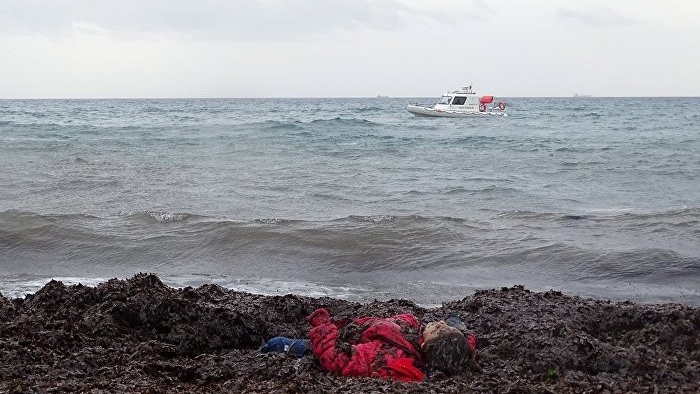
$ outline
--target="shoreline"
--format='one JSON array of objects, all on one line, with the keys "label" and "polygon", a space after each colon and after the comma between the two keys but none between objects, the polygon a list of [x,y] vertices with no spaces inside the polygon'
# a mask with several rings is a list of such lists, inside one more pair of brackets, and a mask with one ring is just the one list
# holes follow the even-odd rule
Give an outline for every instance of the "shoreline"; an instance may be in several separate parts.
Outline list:
[{"label": "shoreline", "polygon": [[[384,282],[384,287],[379,287],[380,280],[362,283],[358,277],[344,284],[336,282],[323,282],[269,279],[258,279],[250,277],[236,279],[220,276],[201,277],[171,276],[155,273],[164,284],[175,289],[194,288],[208,284],[220,286],[228,290],[272,297],[287,294],[292,294],[302,297],[318,298],[323,297],[336,298],[351,302],[365,303],[377,300],[386,301],[393,299],[405,299],[427,309],[439,307],[444,303],[461,299],[483,289],[495,289],[516,286],[522,286],[533,292],[557,291],[569,296],[614,303],[631,302],[642,305],[671,304],[680,304],[700,308],[700,291],[689,289],[690,285],[666,286],[631,282],[599,284],[595,287],[589,284],[576,284],[570,282],[544,286],[545,279],[535,283],[526,279],[520,281],[506,280],[502,282],[495,280],[488,282],[471,277],[473,283],[460,285],[445,282],[444,278],[431,282],[411,282],[409,277],[400,281]],[[102,275],[97,277],[59,276],[37,276],[29,280],[26,276],[20,279],[5,278],[0,284],[0,294],[8,299],[21,298],[36,293],[50,281],[55,280],[69,286],[81,284],[94,287],[113,279],[127,280],[134,275],[126,275],[115,277]],[[485,278],[489,276],[489,272],[479,272],[480,277]]]},{"label": "shoreline", "polygon": [[[0,378],[0,392],[56,391],[149,392],[161,393],[220,392],[275,393],[340,392],[437,393],[477,391],[490,392],[670,392],[700,392],[700,308],[688,305],[615,302],[564,295],[560,291],[532,292],[520,286],[495,290],[480,290],[462,299],[429,308],[401,299],[361,303],[325,297],[317,298],[293,295],[270,296],[234,291],[210,283],[196,288],[175,288],[164,285],[156,275],[140,274],[126,280],[113,279],[93,287],[51,281],[35,293],[14,300],[0,296]],[[282,354],[263,354],[256,352],[261,342],[275,336],[308,337],[307,316],[318,307],[327,307],[335,317],[412,313],[425,323],[457,312],[470,330],[480,338],[480,355],[475,368],[453,377],[437,376],[421,383],[400,383],[377,379],[341,377],[318,369],[310,355],[298,360]]]}]

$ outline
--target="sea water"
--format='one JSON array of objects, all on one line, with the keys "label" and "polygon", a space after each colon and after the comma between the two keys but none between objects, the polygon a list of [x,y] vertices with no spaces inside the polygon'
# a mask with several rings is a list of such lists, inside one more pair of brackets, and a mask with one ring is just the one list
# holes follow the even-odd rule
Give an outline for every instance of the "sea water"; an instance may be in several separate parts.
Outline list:
[{"label": "sea water", "polygon": [[52,280],[89,285],[142,272],[155,273],[168,285],[180,287],[214,283],[229,288],[266,294],[324,295],[360,301],[403,297],[427,306],[462,298],[476,290],[520,284],[531,290],[559,290],[569,294],[608,299],[647,302],[677,302],[700,305],[700,98],[506,98],[508,116],[460,119],[418,118],[406,112],[405,105],[432,99],[382,98],[280,99],[4,100],[0,100],[0,294],[19,298]]}]

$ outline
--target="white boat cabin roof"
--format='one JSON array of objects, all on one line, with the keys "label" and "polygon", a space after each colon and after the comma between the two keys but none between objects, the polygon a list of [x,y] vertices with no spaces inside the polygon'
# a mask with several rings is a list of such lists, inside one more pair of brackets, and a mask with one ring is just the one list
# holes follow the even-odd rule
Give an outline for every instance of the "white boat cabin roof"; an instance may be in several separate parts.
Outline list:
[{"label": "white boat cabin roof", "polygon": [[465,86],[460,89],[462,90],[456,90],[449,92],[448,92],[443,95],[449,95],[464,94],[475,95],[476,93],[472,90],[472,86],[470,84],[469,86]]},{"label": "white boat cabin roof", "polygon": [[461,105],[476,107],[478,104],[478,97],[472,89],[471,85],[463,87],[459,90],[450,91],[442,95],[436,104],[436,106],[441,106],[454,105],[463,106]]}]

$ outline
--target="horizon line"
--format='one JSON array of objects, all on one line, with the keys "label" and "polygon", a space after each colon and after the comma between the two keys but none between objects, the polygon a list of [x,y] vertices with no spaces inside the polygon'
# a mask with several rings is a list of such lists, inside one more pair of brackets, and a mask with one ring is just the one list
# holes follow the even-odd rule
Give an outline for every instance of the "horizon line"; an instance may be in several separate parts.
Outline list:
[{"label": "horizon line", "polygon": [[[158,96],[139,96],[129,97],[125,96],[81,97],[0,97],[0,100],[28,100],[130,100],[187,100],[200,99],[204,100],[215,99],[248,99],[252,100],[267,99],[373,99],[396,99],[429,98],[438,97],[437,95],[423,96],[421,95],[407,96],[376,95],[378,96],[247,96]],[[700,95],[661,95],[657,96],[653,95],[627,96],[588,95],[544,96],[498,96],[491,94],[487,94],[498,97],[505,98],[572,98],[583,99],[608,98],[700,98]]]}]

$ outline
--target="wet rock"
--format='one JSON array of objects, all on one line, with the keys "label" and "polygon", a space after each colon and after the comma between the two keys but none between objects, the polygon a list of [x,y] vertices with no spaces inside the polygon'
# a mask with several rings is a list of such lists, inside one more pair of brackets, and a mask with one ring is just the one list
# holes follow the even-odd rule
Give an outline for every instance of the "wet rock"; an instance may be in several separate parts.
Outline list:
[{"label": "wet rock", "polygon": [[10,319],[14,318],[15,313],[16,309],[14,305],[11,301],[7,299],[0,293],[0,321],[6,321]]},{"label": "wet rock", "polygon": [[[214,285],[180,289],[169,288],[154,275],[140,274],[128,280],[110,280],[95,287],[68,286],[56,281],[48,282],[41,290],[22,299],[8,300],[0,295],[0,392],[80,392],[113,393],[119,392],[184,393],[194,392],[301,393],[451,393],[476,392],[523,393],[643,392],[694,393],[700,391],[700,310],[677,304],[643,305],[585,299],[556,292],[534,293],[520,286],[480,292],[429,310],[407,300],[376,301],[362,304],[327,298],[313,298],[290,295],[269,297],[233,291]],[[476,364],[454,377],[435,374],[422,383],[401,383],[377,379],[349,379],[319,370],[312,356],[298,359],[281,354],[260,354],[256,347],[272,336],[308,337],[307,315],[320,306],[330,309],[336,318],[366,315],[385,316],[409,312],[426,322],[455,314],[479,337],[480,351]]]}]

